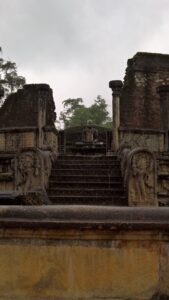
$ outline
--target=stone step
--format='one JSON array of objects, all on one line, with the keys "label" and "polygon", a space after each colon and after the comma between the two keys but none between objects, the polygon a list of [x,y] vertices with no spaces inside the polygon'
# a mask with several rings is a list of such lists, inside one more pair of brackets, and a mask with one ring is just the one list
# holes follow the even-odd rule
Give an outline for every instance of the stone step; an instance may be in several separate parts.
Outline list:
[{"label": "stone step", "polygon": [[110,174],[112,175],[113,173],[118,175],[119,173],[119,177],[121,175],[121,171],[117,169],[118,170],[110,169],[93,169],[89,169],[85,168],[81,169],[76,168],[72,169],[74,168],[67,169],[59,168],[57,169],[53,169],[51,175],[54,176],[58,174],[61,175],[65,175],[69,176],[74,175],[84,175],[82,176],[89,175],[100,175],[109,176]]},{"label": "stone step", "polygon": [[108,188],[112,188],[116,187],[121,188],[123,187],[123,183],[122,180],[118,180],[120,181],[104,182],[92,182],[94,181],[89,182],[79,181],[78,184],[75,180],[75,182],[70,181],[64,182],[66,181],[50,181],[49,188],[58,188],[56,187],[63,188],[73,188],[77,187],[82,188],[86,187],[87,188],[103,188],[107,189]]},{"label": "stone step", "polygon": [[80,165],[93,165],[93,166],[97,165],[104,166],[102,165],[109,166],[120,166],[120,162],[116,160],[112,161],[106,160],[57,160],[53,165],[53,167],[65,165],[75,165],[73,166]]},{"label": "stone step", "polygon": [[108,196],[67,196],[63,195],[65,196],[50,196],[49,198],[52,204],[57,205],[65,205],[63,204],[72,205],[77,205],[75,204],[84,205],[100,205],[127,206],[127,200],[125,196],[116,197]]},{"label": "stone step", "polygon": [[92,188],[55,188],[49,188],[48,191],[48,195],[51,196],[63,195],[82,196],[111,196],[116,195],[120,196],[123,195],[123,190],[119,188],[106,188],[108,189],[100,188],[96,188],[98,189]]},{"label": "stone step", "polygon": [[52,174],[49,181],[61,182],[59,181],[66,182],[99,182],[107,182],[107,183],[111,182],[117,178],[116,172],[113,176],[112,173],[110,176],[104,175],[71,175],[63,175],[57,174],[53,176]]},{"label": "stone step", "polygon": [[58,157],[58,160],[75,160],[73,161],[80,160],[89,160],[98,161],[96,160],[100,161],[104,159],[105,160],[111,161],[118,160],[118,156],[116,155],[107,156],[105,155],[62,155]]},{"label": "stone step", "polygon": [[118,159],[117,155],[110,156],[100,155],[95,156],[91,155],[64,155],[59,157],[53,166],[49,182],[48,194],[50,201],[54,204],[68,204],[105,205],[127,205],[127,201],[123,185],[123,180],[121,174],[120,162]]},{"label": "stone step", "polygon": [[68,169],[73,169],[78,170],[76,169],[83,170],[100,170],[98,169],[103,170],[101,169],[113,170],[117,171],[117,170],[121,171],[120,165],[116,165],[112,166],[111,164],[82,164],[84,165],[80,164],[76,165],[70,164],[57,164],[52,167],[52,172],[56,170],[65,169],[63,170]]}]

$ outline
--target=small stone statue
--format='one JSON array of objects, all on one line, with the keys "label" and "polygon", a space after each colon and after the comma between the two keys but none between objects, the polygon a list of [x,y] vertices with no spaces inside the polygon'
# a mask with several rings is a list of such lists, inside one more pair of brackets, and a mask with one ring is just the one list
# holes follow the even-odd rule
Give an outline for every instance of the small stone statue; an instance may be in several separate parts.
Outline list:
[{"label": "small stone statue", "polygon": [[82,135],[82,141],[85,143],[90,143],[92,144],[97,142],[98,140],[98,132],[96,128],[94,128],[94,127],[91,120],[88,120],[87,123],[87,125],[85,129],[83,130]]}]

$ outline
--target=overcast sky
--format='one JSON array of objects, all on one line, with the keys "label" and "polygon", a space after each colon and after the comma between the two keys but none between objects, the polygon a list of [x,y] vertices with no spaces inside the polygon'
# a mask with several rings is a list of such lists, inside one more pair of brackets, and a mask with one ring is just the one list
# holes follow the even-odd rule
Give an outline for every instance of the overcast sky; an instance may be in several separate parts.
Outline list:
[{"label": "overcast sky", "polygon": [[90,105],[98,94],[102,95],[106,100],[111,111],[111,92],[108,87],[109,80],[122,79],[124,77],[127,59],[132,57],[136,52],[141,51],[169,53],[169,0],[57,0],[0,0],[0,46],[2,46],[4,58],[8,58],[16,62],[19,74],[25,76],[28,83],[48,83],[53,90],[57,113],[62,109],[62,102],[64,99],[82,97],[86,105]]}]

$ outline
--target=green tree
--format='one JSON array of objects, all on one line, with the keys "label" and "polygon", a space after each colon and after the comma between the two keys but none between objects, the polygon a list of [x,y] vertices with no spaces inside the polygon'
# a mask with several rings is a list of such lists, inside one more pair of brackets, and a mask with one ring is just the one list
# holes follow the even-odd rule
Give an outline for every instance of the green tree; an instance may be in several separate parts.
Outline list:
[{"label": "green tree", "polygon": [[[0,81],[1,97],[0,102],[1,100],[1,104],[6,96],[7,96],[11,93],[16,91],[17,89],[22,87],[26,82],[25,78],[22,76],[20,76],[18,75],[16,63],[9,60],[6,60],[1,57],[0,60]],[[0,47],[0,51],[2,54],[2,47]],[[4,92],[4,97],[1,96],[3,96],[2,89]]]},{"label": "green tree", "polygon": [[107,105],[105,99],[103,99],[99,94],[95,100],[94,99],[94,104],[89,107],[92,118],[92,119],[96,125],[100,125],[104,126],[107,122],[111,121],[111,118],[109,116],[109,112],[107,110]]},{"label": "green tree", "polygon": [[84,126],[86,125],[88,120],[92,120],[93,124],[100,126],[111,127],[111,118],[109,117],[109,113],[107,110],[107,105],[105,99],[104,99],[99,95],[94,101],[94,102],[91,106],[87,107],[83,104],[83,100],[81,98],[73,99],[68,99],[63,101],[64,109],[65,110],[61,112],[59,120],[60,119],[64,124],[65,128],[69,127],[80,126]]},{"label": "green tree", "polygon": [[91,113],[90,108],[83,106],[80,107],[74,110],[74,111],[72,115],[72,116],[69,121],[69,127],[79,126],[83,126],[86,125],[87,121],[87,120],[91,120],[92,118],[92,117]]},{"label": "green tree", "polygon": [[71,119],[75,111],[80,108],[84,106],[82,98],[78,98],[74,99],[71,98],[67,99],[62,102],[64,109],[60,114],[59,120],[64,123],[64,127],[66,128],[71,126],[70,125]]}]

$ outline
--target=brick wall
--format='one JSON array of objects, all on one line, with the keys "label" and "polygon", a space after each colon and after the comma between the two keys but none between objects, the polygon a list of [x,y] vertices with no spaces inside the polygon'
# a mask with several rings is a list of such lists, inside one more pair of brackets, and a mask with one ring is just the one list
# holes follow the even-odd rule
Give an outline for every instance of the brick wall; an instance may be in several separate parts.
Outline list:
[{"label": "brick wall", "polygon": [[121,127],[134,128],[161,129],[160,120],[160,103],[159,96],[156,91],[157,87],[162,84],[169,84],[169,55],[158,54],[148,53],[140,53],[142,52],[136,54],[133,58],[128,60],[128,63],[124,80],[124,85],[122,93],[121,101],[120,116],[120,123]]},{"label": "brick wall", "polygon": [[53,98],[52,91],[49,86],[50,85],[44,84],[31,84],[23,86],[25,87],[16,93],[11,94],[6,100],[4,104],[0,110],[0,128],[8,127],[26,127],[33,126],[38,127],[38,101],[39,97],[43,97],[46,101],[46,126],[53,126],[56,118],[55,110],[55,106]]}]

